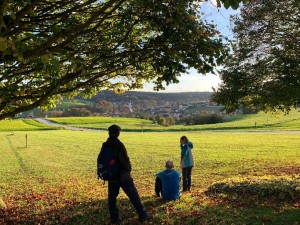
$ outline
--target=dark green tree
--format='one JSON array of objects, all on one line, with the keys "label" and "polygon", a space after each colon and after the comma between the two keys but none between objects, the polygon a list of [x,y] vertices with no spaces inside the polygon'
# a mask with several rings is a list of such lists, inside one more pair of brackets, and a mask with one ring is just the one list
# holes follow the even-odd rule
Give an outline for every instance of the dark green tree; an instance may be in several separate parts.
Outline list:
[{"label": "dark green tree", "polygon": [[[221,63],[228,50],[214,26],[201,20],[199,9],[201,1],[183,0],[166,0],[162,1],[144,0],[26,0],[22,1],[12,0],[0,0],[0,119],[41,106],[53,106],[62,96],[71,97],[78,95],[86,97],[105,89],[118,91],[141,88],[144,81],[152,81],[156,84],[155,89],[163,89],[163,81],[167,84],[178,81],[177,77],[191,67],[196,68],[199,73],[213,72],[215,66]],[[232,6],[237,7],[242,0],[218,0],[217,3],[223,2],[226,7]]]},{"label": "dark green tree", "polygon": [[233,18],[235,42],[233,46],[232,53],[227,62],[224,69],[221,74],[222,84],[216,89],[212,99],[216,102],[223,105],[227,112],[231,112],[239,108],[247,107],[253,108],[257,107],[262,110],[268,111],[281,110],[287,112],[300,101],[300,69],[299,65],[300,61],[300,1],[296,0],[285,1],[277,0],[258,0],[247,4],[241,9],[241,15]]}]

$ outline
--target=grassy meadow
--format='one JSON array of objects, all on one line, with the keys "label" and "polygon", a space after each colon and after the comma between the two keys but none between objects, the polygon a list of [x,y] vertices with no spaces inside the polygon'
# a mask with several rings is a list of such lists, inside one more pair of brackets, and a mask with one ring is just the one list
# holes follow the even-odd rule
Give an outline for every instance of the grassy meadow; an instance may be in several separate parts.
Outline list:
[{"label": "grassy meadow", "polygon": [[48,126],[44,124],[42,124],[32,119],[18,119],[12,120],[6,119],[8,120],[0,120],[0,132],[3,131],[27,131],[46,130],[56,130],[61,128],[50,126]]},{"label": "grassy meadow", "polygon": [[236,130],[258,131],[275,130],[300,130],[300,112],[297,110],[293,110],[287,116],[282,113],[265,113],[261,112],[257,114],[247,115],[239,115],[226,118],[224,123],[215,124],[199,125],[188,126],[182,125],[177,125],[166,127],[156,124],[148,120],[131,118],[94,117],[69,117],[51,118],[48,120],[66,125],[69,125],[84,128],[106,130],[109,125],[113,123],[117,123],[121,126],[123,131],[179,131],[196,131],[213,130],[217,131]]},{"label": "grassy meadow", "polygon": [[[300,133],[293,132],[190,132],[122,132],[120,138],[127,148],[133,168],[132,174],[143,203],[149,212],[153,214],[154,218],[149,224],[186,224],[300,224],[300,179],[299,175],[300,167]],[[21,131],[16,130],[10,121],[0,121],[0,144],[0,197],[6,205],[6,209],[0,209],[0,224],[107,224],[108,219],[107,200],[107,185],[96,179],[96,160],[101,144],[107,139],[107,132],[74,131],[64,130],[43,130],[37,125],[35,130],[28,122],[20,127]],[[179,170],[179,138],[186,134],[195,146],[195,166],[192,174],[193,184],[191,193],[184,193],[178,201],[164,201],[154,196],[154,185],[155,173],[164,169],[164,161],[172,159]],[[138,224],[136,213],[126,196],[121,190],[118,202],[122,224]],[[77,121],[94,120],[94,118],[73,119]],[[114,120],[106,121],[106,129]],[[28,138],[26,149],[25,134]]]}]

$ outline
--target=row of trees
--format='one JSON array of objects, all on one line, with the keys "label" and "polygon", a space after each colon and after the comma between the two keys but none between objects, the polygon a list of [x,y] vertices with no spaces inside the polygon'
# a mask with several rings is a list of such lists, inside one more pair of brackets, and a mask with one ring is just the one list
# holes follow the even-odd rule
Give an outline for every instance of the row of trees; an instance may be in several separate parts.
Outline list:
[{"label": "row of trees", "polygon": [[180,122],[182,122],[186,124],[187,125],[195,125],[212,124],[220,123],[224,122],[224,117],[221,115],[216,113],[212,113],[210,114],[206,112],[202,112],[196,115],[192,115],[186,116],[180,119]]},{"label": "row of trees", "polygon": [[163,117],[162,115],[158,115],[154,116],[146,114],[141,113],[137,114],[126,115],[126,117],[136,117],[138,118],[151,120],[155,123],[165,126],[171,126],[177,124],[196,125],[207,124],[211,124],[220,123],[224,122],[224,117],[221,115],[213,112],[211,113],[205,110],[204,110],[198,114],[194,115],[189,115],[181,117],[181,118],[169,116],[167,117]]}]

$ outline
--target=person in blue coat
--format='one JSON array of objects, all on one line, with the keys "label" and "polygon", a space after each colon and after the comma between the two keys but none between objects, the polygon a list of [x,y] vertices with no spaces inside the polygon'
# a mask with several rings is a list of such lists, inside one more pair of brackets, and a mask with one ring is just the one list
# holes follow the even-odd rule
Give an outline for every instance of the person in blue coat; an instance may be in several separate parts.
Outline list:
[{"label": "person in blue coat", "polygon": [[167,161],[165,166],[166,168],[167,169],[156,174],[155,191],[158,198],[161,194],[164,200],[174,200],[180,198],[180,172],[174,170],[174,166],[172,161],[168,160],[170,161]]},{"label": "person in blue coat", "polygon": [[190,191],[191,187],[191,177],[192,169],[194,165],[193,145],[188,139],[186,136],[182,136],[180,139],[181,157],[182,178],[183,190],[183,192]]}]

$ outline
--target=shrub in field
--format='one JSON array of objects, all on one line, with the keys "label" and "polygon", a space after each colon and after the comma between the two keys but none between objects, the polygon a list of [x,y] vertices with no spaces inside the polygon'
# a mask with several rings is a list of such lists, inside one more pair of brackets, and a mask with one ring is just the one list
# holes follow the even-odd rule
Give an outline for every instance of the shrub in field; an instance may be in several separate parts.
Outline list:
[{"label": "shrub in field", "polygon": [[297,199],[300,197],[300,179],[295,179],[291,180],[264,180],[254,181],[248,182],[250,181],[234,182],[236,181],[217,183],[209,187],[205,194],[211,195],[217,194],[238,195],[242,197],[246,195],[249,197],[254,196],[252,197],[257,197],[265,199],[268,198],[272,199],[275,198],[281,201],[289,201]]},{"label": "shrub in field", "polygon": [[75,108],[71,108],[68,110],[63,112],[61,116],[66,116],[64,117],[73,116],[77,116],[82,117],[91,116],[92,114],[87,108],[83,107],[73,107]]},{"label": "shrub in field", "polygon": [[220,123],[224,122],[224,120],[223,116],[215,113],[211,114],[202,114],[184,117],[183,120],[187,125],[194,125],[209,124],[213,124]]}]

